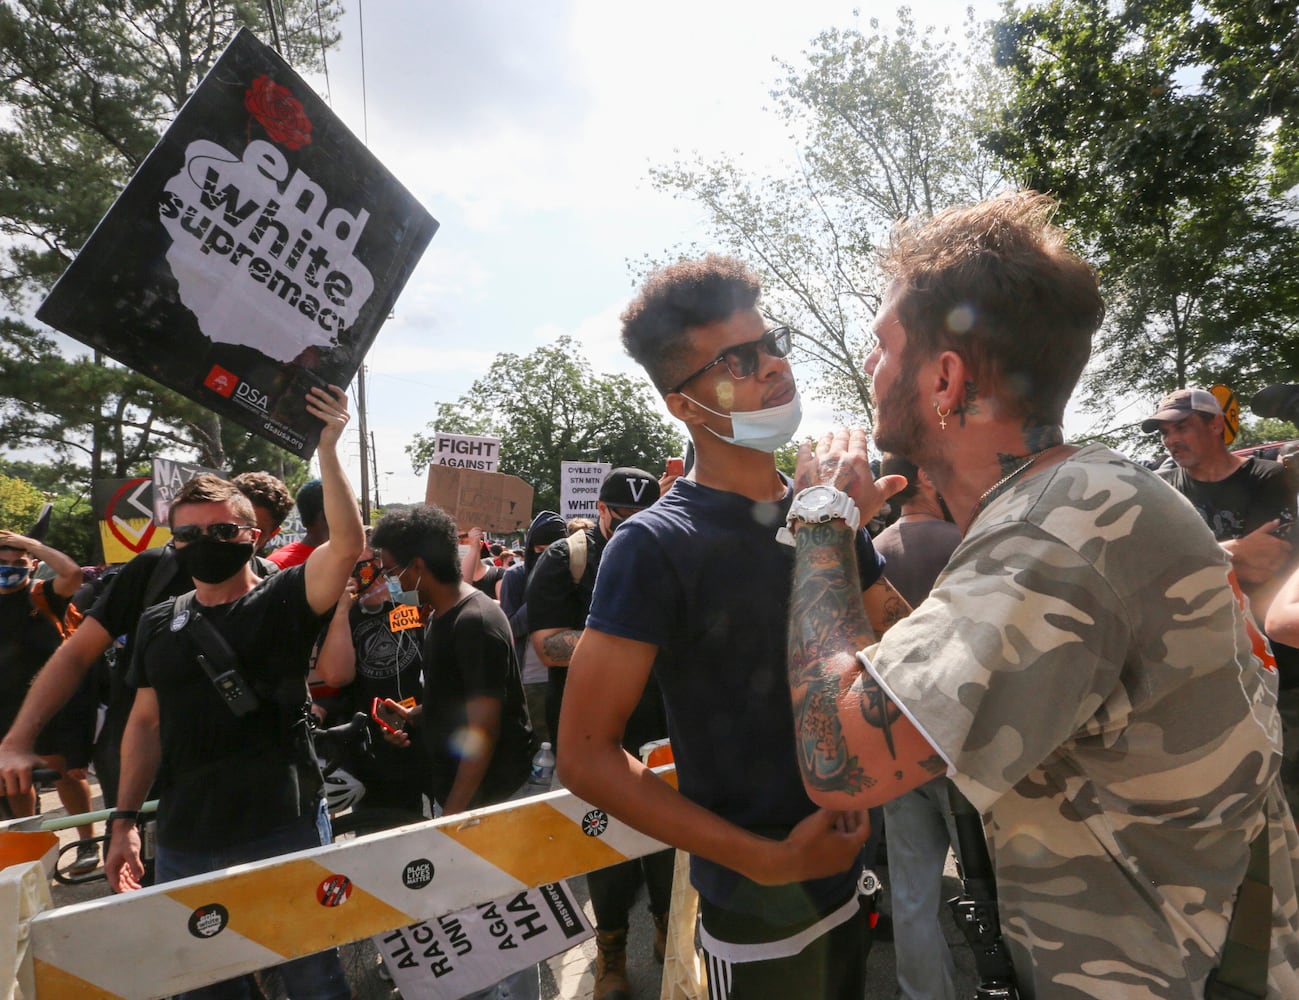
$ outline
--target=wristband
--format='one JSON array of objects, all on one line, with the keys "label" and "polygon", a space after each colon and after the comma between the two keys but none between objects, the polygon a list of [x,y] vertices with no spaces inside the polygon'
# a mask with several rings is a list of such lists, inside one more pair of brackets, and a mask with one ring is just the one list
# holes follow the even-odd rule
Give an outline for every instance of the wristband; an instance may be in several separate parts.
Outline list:
[{"label": "wristband", "polygon": [[141,814],[139,810],[115,810],[110,811],[108,819],[109,825],[118,820],[128,820],[138,825]]}]

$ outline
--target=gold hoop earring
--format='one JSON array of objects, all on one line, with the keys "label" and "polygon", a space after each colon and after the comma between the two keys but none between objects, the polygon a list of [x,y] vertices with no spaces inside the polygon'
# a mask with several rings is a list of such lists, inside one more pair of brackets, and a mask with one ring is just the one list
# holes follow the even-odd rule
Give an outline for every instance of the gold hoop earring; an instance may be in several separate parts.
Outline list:
[{"label": "gold hoop earring", "polygon": [[938,402],[935,402],[935,409],[940,421],[940,429],[945,430],[947,425],[946,422],[946,417],[951,415],[950,409],[945,412],[943,411]]}]

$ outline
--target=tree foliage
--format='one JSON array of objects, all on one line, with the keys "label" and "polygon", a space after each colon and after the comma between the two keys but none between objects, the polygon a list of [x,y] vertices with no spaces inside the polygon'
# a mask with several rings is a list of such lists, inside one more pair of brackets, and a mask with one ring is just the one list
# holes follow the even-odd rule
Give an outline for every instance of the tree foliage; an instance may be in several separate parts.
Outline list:
[{"label": "tree foliage", "polygon": [[499,471],[519,477],[534,486],[534,511],[558,509],[561,461],[598,461],[638,467],[658,474],[669,456],[681,454],[682,439],[653,406],[652,389],[647,381],[618,374],[596,375],[573,338],[563,336],[523,357],[510,353],[498,353],[489,371],[456,402],[439,404],[426,434],[417,434],[407,449],[414,472],[423,473],[434,456],[436,432],[501,437]]},{"label": "tree foliage", "polygon": [[[1284,380],[1299,359],[1299,237],[1294,226],[1295,202],[1275,193],[1290,157],[1281,128],[1294,130],[1296,96],[1278,81],[1295,82],[1296,2],[1234,5],[1173,0],[1115,6],[1102,0],[1055,0],[1007,15],[995,28],[995,57],[1014,83],[1008,106],[987,137],[988,148],[1010,160],[1020,183],[1058,197],[1061,220],[1079,237],[1082,251],[1099,266],[1109,312],[1084,384],[1093,410],[1127,394],[1155,399],[1174,387],[1227,381],[1245,396],[1264,383]],[[1283,69],[1272,63],[1286,50],[1292,55]]]},{"label": "tree foliage", "polygon": [[0,529],[18,532],[24,534],[31,529],[47,500],[44,494],[33,485],[22,479],[0,473]]},{"label": "tree foliage", "polygon": [[[314,69],[337,39],[338,0],[285,0],[272,6],[247,0],[93,0],[13,0],[0,6],[0,235],[0,293],[16,315],[25,313],[59,276],[234,33],[245,24],[265,39],[277,39],[286,58],[297,66]],[[0,392],[9,397],[0,416],[0,436],[10,447],[53,446],[61,456],[84,455],[92,476],[121,474],[144,455],[169,446],[208,465],[286,469],[297,463],[275,447],[223,426],[218,416],[120,367],[94,358],[66,359],[58,342],[11,318],[0,329]]]},{"label": "tree foliage", "polygon": [[713,237],[730,252],[750,262],[764,278],[763,308],[772,320],[798,329],[796,358],[812,362],[818,376],[814,388],[842,417],[868,421],[872,406],[862,364],[871,344],[869,326],[882,294],[876,251],[895,221],[986,196],[1004,184],[995,161],[976,141],[996,105],[995,77],[977,26],[967,24],[967,43],[959,46],[947,31],[918,27],[905,6],[892,32],[871,18],[867,28],[829,29],[814,38],[801,63],[780,62],[784,77],[773,93],[777,112],[798,145],[798,168],[786,176],[752,176],[737,160],[685,160],[650,171],[654,186],[700,204],[708,215]]}]

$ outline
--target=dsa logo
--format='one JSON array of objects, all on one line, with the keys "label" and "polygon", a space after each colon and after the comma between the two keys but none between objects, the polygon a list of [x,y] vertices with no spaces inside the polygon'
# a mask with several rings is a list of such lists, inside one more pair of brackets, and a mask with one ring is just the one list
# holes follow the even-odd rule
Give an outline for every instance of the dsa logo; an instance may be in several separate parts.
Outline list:
[{"label": "dsa logo", "polygon": [[240,380],[236,392],[236,401],[266,413],[268,408],[269,400],[268,394],[257,389],[246,382]]},{"label": "dsa logo", "polygon": [[231,397],[240,383],[239,378],[219,365],[213,365],[203,383],[205,387],[226,398]]}]

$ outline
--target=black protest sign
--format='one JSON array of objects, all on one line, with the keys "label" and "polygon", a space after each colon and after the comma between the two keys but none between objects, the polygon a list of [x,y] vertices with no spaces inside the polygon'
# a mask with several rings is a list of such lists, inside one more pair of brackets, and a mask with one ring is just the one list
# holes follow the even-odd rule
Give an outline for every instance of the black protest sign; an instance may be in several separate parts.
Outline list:
[{"label": "black protest sign", "polygon": [[304,408],[308,386],[350,383],[438,224],[279,56],[244,29],[232,40],[39,309],[39,319],[304,458],[315,450],[321,425]]}]

